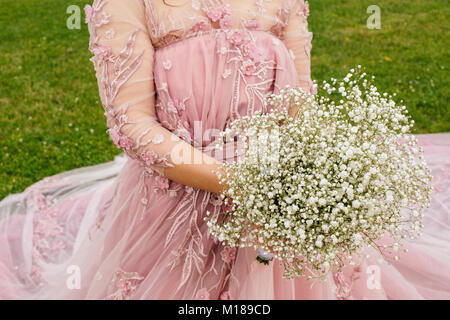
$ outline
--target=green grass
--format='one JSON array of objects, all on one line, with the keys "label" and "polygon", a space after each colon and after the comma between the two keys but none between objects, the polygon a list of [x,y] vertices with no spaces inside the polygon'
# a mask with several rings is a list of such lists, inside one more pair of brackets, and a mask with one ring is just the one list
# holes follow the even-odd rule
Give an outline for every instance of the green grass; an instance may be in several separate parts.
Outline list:
[{"label": "green grass", "polygon": [[[81,30],[69,30],[66,26],[66,8],[73,4],[83,7],[88,1],[27,0],[23,1],[0,0],[0,199],[10,193],[20,192],[29,185],[47,176],[78,167],[96,164],[111,160],[120,151],[113,146],[106,133],[106,127],[90,56],[88,49],[88,33],[86,25],[82,23]],[[366,27],[367,7],[374,2],[362,0],[311,0],[310,30],[314,33],[312,57],[312,77],[320,81],[332,77],[343,77],[350,68],[358,64],[365,66],[368,73],[376,76],[376,83],[381,91],[396,92],[408,107],[417,124],[416,133],[450,131],[450,114],[447,100],[450,83],[448,74],[450,39],[448,24],[450,11],[441,0],[383,0],[376,3],[381,9],[381,30],[370,30]]]}]

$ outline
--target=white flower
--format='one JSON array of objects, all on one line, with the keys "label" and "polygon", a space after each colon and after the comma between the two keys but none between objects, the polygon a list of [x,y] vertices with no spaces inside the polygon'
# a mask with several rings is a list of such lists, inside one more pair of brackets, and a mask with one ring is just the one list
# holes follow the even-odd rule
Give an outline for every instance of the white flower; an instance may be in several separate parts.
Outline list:
[{"label": "white flower", "polygon": [[171,60],[167,59],[167,60],[163,62],[163,68],[167,70],[170,70],[172,68],[172,64]]}]

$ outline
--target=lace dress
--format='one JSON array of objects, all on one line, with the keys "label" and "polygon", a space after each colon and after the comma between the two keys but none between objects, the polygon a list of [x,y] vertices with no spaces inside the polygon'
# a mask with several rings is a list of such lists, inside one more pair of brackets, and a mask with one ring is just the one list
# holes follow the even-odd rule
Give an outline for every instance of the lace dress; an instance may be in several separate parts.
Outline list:
[{"label": "lace dress", "polygon": [[[438,177],[436,197],[428,219],[428,230],[420,242],[408,243],[410,253],[392,264],[378,263],[381,256],[368,250],[368,258],[356,266],[347,265],[343,274],[331,274],[325,281],[314,283],[302,278],[287,281],[281,277],[283,269],[276,261],[267,266],[257,263],[255,250],[229,248],[210,235],[204,219],[207,211],[220,212],[227,206],[217,194],[171,180],[166,175],[169,169],[183,168],[186,150],[211,161],[234,161],[233,153],[214,150],[218,134],[236,118],[267,110],[262,101],[267,94],[276,93],[286,85],[300,87],[315,93],[310,74],[310,55],[312,34],[307,28],[308,4],[300,0],[251,0],[247,1],[191,0],[152,1],[148,0],[97,0],[85,10],[91,38],[89,43],[111,140],[125,153],[110,163],[65,172],[35,183],[22,193],[8,196],[0,204],[0,298],[56,299],[324,299],[435,298],[450,297],[450,277],[439,272],[450,268],[449,221],[449,162],[450,148],[447,135],[430,135],[421,137],[429,156],[436,160],[430,164]],[[192,185],[199,179],[192,175]]]}]

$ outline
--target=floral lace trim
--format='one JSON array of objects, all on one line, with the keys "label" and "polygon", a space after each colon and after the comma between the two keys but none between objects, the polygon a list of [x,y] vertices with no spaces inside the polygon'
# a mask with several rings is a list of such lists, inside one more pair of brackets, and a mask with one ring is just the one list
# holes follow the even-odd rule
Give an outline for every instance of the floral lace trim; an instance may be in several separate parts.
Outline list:
[{"label": "floral lace trim", "polygon": [[104,298],[104,300],[129,300],[133,295],[141,283],[145,279],[139,273],[135,272],[126,272],[122,270],[117,270],[112,280],[112,290],[116,290]]}]

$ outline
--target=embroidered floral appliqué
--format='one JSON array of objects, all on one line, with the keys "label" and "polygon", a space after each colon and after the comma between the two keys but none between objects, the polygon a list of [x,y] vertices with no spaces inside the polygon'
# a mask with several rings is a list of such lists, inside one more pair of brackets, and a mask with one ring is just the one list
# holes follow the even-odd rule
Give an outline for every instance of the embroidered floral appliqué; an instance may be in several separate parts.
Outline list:
[{"label": "embroidered floral appliqu\u00e9", "polygon": [[225,263],[229,264],[235,260],[237,249],[235,248],[226,247],[222,250],[221,255],[222,259]]}]

